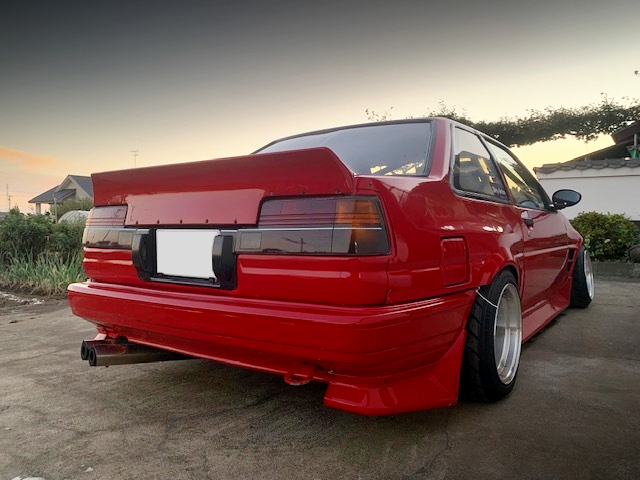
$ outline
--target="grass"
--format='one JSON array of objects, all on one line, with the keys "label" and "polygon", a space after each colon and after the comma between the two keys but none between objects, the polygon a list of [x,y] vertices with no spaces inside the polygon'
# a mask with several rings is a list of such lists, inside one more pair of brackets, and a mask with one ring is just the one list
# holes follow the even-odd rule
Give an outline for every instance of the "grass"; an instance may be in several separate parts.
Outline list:
[{"label": "grass", "polygon": [[67,286],[71,283],[86,280],[82,266],[82,253],[79,252],[67,259],[53,253],[45,253],[34,258],[30,256],[8,256],[4,262],[0,262],[0,287],[41,295],[58,296],[66,294]]}]

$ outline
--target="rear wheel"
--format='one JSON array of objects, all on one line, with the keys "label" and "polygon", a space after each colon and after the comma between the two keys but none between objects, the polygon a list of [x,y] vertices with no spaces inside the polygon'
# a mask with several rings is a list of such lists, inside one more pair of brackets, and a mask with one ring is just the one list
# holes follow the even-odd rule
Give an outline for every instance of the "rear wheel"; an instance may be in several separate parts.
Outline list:
[{"label": "rear wheel", "polygon": [[595,287],[593,271],[590,257],[584,246],[581,246],[576,259],[576,263],[574,268],[570,304],[571,307],[580,308],[585,308],[590,304],[594,297],[595,293]]},{"label": "rear wheel", "polygon": [[495,401],[507,395],[513,388],[516,379],[521,350],[522,336],[522,315],[519,295],[515,276],[510,272],[504,271],[497,275],[491,284],[479,289],[467,323],[467,335],[461,377],[461,394],[468,399],[487,401]]}]

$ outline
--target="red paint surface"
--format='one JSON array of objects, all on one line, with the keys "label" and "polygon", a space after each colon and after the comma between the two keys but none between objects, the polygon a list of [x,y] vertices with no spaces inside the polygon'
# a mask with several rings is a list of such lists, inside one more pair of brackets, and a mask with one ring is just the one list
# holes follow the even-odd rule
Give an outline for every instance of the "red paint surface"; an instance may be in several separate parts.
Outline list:
[{"label": "red paint surface", "polygon": [[196,162],[100,173],[92,175],[95,205],[130,204],[128,212],[127,225],[179,224],[180,220],[193,225],[216,224],[256,224],[259,202],[263,197],[347,193],[353,190],[353,176],[331,150],[323,148],[309,150],[261,154]]},{"label": "red paint surface", "polygon": [[450,286],[465,283],[468,278],[468,258],[466,242],[464,238],[446,238],[441,241],[441,258],[440,263],[445,286]]},{"label": "red paint surface", "polygon": [[[488,284],[501,269],[512,269],[518,280],[524,315],[523,324],[525,340],[568,306],[572,265],[567,264],[568,250],[578,248],[582,240],[561,213],[537,211],[455,195],[449,183],[450,122],[437,119],[431,174],[427,177],[391,177],[351,174],[330,150],[319,149],[248,156],[93,175],[96,205],[127,204],[127,226],[188,226],[211,228],[255,225],[262,200],[268,197],[349,194],[375,196],[381,200],[391,247],[390,254],[370,257],[344,256],[238,255],[236,261],[237,288],[231,290],[140,281],[127,250],[85,249],[85,269],[90,281],[69,286],[69,300],[74,313],[96,324],[99,331],[114,337],[122,334],[132,341],[232,364],[299,378],[328,382],[325,404],[354,412],[379,415],[455,404],[466,322],[478,286]],[[527,215],[535,221],[531,229],[523,223]]]}]

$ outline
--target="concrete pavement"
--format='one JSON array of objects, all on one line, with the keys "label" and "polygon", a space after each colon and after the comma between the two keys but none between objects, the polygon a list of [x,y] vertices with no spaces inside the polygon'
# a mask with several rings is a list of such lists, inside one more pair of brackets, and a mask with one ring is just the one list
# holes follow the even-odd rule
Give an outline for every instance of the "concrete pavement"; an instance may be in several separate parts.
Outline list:
[{"label": "concrete pavement", "polygon": [[73,316],[62,301],[43,306],[4,308],[0,315],[0,480],[30,477],[57,479],[372,479],[517,478],[636,479],[640,471],[640,283],[599,282],[596,300],[588,310],[569,310],[524,347],[518,381],[512,395],[497,404],[463,403],[452,408],[377,418],[363,417],[323,407],[324,384],[290,387],[279,377],[198,360],[90,369],[79,357],[80,341],[94,336],[91,325]]}]

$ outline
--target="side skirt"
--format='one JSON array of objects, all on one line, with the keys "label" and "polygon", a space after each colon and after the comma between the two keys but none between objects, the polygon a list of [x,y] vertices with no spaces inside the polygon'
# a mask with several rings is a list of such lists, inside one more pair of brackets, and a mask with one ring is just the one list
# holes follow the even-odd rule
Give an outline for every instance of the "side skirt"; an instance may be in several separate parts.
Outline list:
[{"label": "side skirt", "polygon": [[529,339],[547,325],[552,320],[569,306],[572,280],[570,276],[557,291],[547,300],[536,305],[523,313],[523,343]]}]

